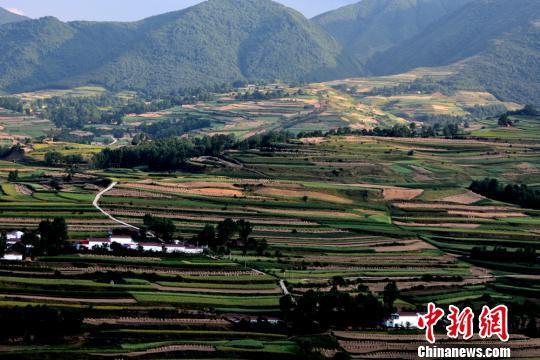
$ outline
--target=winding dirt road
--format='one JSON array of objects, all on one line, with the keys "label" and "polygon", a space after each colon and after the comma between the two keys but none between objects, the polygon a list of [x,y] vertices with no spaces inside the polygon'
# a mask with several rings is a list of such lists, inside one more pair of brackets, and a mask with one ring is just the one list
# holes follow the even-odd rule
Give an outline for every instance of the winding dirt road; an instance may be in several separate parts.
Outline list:
[{"label": "winding dirt road", "polygon": [[119,183],[116,182],[112,182],[108,187],[97,194],[92,204],[94,207],[102,213],[113,221],[123,226],[137,230],[141,229],[137,227],[117,219],[99,206],[99,201],[104,194],[111,190]]}]

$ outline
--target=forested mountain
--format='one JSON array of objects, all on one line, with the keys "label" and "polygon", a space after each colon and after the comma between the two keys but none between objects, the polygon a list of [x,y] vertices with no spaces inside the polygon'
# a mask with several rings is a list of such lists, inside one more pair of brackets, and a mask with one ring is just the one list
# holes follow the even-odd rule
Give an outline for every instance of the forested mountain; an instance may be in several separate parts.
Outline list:
[{"label": "forested mountain", "polygon": [[187,9],[153,17],[134,23],[62,22],[52,17],[4,25],[0,29],[0,89],[16,91],[56,86],[71,86],[85,84],[99,84],[114,89],[124,89],[166,91],[189,87],[197,87],[249,79],[281,79],[289,81],[315,81],[360,74],[360,69],[344,52],[334,39],[299,13],[269,0],[211,0]]},{"label": "forested mountain", "polygon": [[480,85],[501,99],[532,104],[540,104],[540,21],[531,21],[497,39],[487,50],[476,56],[464,61],[462,71],[454,78],[461,83],[467,81]]},{"label": "forested mountain", "polygon": [[1,25],[9,23],[17,22],[25,20],[29,20],[28,19],[27,17],[16,14],[13,13],[0,7],[0,25]]},{"label": "forested mountain", "polygon": [[[113,90],[125,89],[161,92],[197,87],[208,87],[241,80],[319,81],[366,75],[384,75],[404,72],[415,68],[459,64],[455,80],[479,88],[484,87],[502,99],[540,104],[538,28],[540,21],[540,0],[367,0],[321,15],[310,21],[298,12],[270,0],[209,0],[187,9],[129,23],[101,22],[62,22],[52,17],[8,23],[0,26],[0,90],[8,92],[56,87],[70,87],[88,84],[101,85]],[[16,15],[0,10],[0,23],[6,14],[19,20]]]},{"label": "forested mountain", "polygon": [[420,34],[374,57],[369,63],[370,70],[376,74],[398,73],[422,66],[439,66],[448,65],[481,53],[494,47],[503,35],[520,27],[540,17],[540,0],[476,0],[467,4],[455,12],[439,20],[428,27]]},{"label": "forested mountain", "polygon": [[440,18],[452,13],[472,0],[365,0],[318,16],[312,19],[335,37],[354,57],[364,62],[377,52],[384,51],[417,35]]},{"label": "forested mountain", "polygon": [[485,88],[500,98],[524,103],[529,102],[540,103],[540,84],[538,80],[540,72],[540,53],[538,24],[540,20],[540,0],[474,0],[429,26],[420,34],[384,52],[375,55],[366,65],[371,73],[377,75],[399,73],[419,67],[443,66],[458,63],[461,70],[454,79],[468,82],[472,85]]}]

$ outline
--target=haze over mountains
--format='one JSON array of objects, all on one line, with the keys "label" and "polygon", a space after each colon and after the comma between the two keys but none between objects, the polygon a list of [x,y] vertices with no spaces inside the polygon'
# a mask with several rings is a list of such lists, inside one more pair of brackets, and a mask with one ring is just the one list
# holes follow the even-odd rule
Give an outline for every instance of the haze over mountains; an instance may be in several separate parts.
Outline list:
[{"label": "haze over mountains", "polygon": [[[539,49],[540,0],[365,0],[308,20],[298,12],[268,0],[211,0],[187,9],[157,16],[133,23],[75,22],[65,23],[51,17],[0,25],[0,89],[9,92],[42,88],[96,84],[113,89],[147,90],[160,92],[246,80],[320,81],[355,76],[393,74],[424,66],[445,66],[459,63],[459,73],[452,79],[473,87],[484,87],[502,99],[528,103],[540,103],[540,72]],[[11,17],[0,11],[0,24],[8,22]]]}]

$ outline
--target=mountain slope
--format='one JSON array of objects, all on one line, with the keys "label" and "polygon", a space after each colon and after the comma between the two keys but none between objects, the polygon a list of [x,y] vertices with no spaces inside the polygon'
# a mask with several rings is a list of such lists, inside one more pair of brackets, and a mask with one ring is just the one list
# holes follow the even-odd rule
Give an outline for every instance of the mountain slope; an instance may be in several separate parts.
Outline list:
[{"label": "mountain slope", "polygon": [[540,0],[475,0],[429,26],[419,35],[375,56],[369,61],[368,68],[373,74],[382,74],[399,73],[418,67],[445,66],[484,52],[494,45],[495,41],[506,33],[540,17]]},{"label": "mountain slope", "polygon": [[118,89],[168,91],[189,87],[196,87],[246,79],[281,79],[289,81],[325,80],[335,77],[355,75],[359,73],[359,67],[344,55],[342,49],[334,39],[299,13],[269,0],[209,0],[191,8],[150,18],[134,23],[61,22],[53,18],[6,25],[0,28],[0,52],[7,55],[0,59],[0,89],[16,91],[55,86],[72,86],[92,83]]},{"label": "mountain slope", "polygon": [[481,86],[501,99],[527,104],[533,104],[540,105],[540,21],[535,21],[525,24],[495,41],[492,47],[480,54],[464,61],[462,71],[455,77],[456,81],[463,82],[467,81]]},{"label": "mountain slope", "polygon": [[27,17],[16,14],[13,13],[0,7],[0,25],[17,22],[27,20],[29,19]]},{"label": "mountain slope", "polygon": [[374,53],[386,50],[420,33],[431,24],[441,18],[457,10],[472,0],[365,0],[318,16],[312,19],[335,37],[356,58],[363,62],[367,61]]}]

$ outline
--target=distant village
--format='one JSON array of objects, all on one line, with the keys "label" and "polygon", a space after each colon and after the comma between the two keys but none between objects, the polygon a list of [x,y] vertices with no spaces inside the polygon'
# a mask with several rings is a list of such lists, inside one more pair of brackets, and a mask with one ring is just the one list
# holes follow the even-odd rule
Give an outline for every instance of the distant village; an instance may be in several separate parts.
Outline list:
[{"label": "distant village", "polygon": [[[202,255],[208,247],[202,247],[196,246],[177,240],[170,244],[161,242],[156,239],[154,242],[136,242],[131,234],[116,234],[111,230],[108,237],[100,238],[91,237],[87,239],[74,242],[73,246],[76,251],[81,252],[93,251],[97,250],[104,251],[113,251],[114,247],[122,247],[123,249],[144,252],[171,254]],[[25,232],[18,230],[14,230],[7,233],[5,237],[5,249],[4,254],[0,259],[8,261],[21,261],[25,259],[25,255],[21,249],[32,249],[33,245],[23,244],[23,240]]]}]

